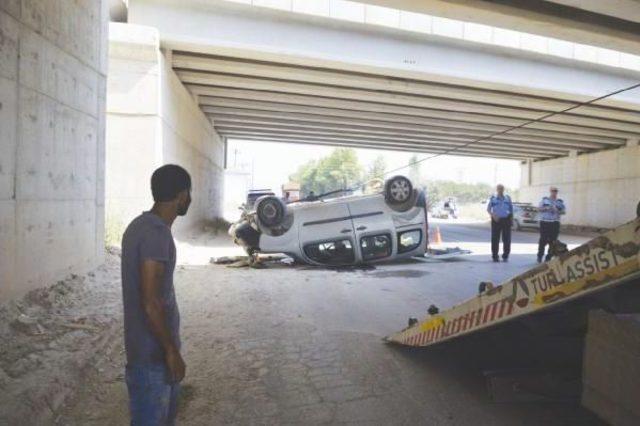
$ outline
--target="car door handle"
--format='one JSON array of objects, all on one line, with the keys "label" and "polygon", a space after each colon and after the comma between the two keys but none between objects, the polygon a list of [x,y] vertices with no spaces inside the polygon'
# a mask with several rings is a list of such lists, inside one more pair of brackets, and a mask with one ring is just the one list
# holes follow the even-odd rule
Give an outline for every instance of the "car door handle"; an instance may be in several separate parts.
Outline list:
[{"label": "car door handle", "polygon": [[360,226],[355,229],[359,231],[365,230],[368,228],[365,226]]},{"label": "car door handle", "polygon": [[352,230],[347,228],[343,229],[339,232],[344,233],[348,233],[352,232]]}]

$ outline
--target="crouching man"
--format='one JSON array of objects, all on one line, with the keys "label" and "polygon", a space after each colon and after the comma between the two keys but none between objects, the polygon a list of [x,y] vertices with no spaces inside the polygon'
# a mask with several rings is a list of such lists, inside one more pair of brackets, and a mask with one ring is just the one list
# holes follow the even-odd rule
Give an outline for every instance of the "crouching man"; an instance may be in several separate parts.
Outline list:
[{"label": "crouching man", "polygon": [[185,215],[191,202],[191,178],[186,170],[176,165],[166,165],[157,169],[152,175],[151,186],[154,204],[150,211],[144,212],[132,221],[125,231],[122,242],[122,263],[121,267],[124,314],[125,347],[127,362],[125,376],[129,394],[131,425],[174,425],[176,416],[176,405],[180,382],[184,377],[186,367],[180,352],[179,313],[174,291],[173,276],[176,260],[176,250],[171,231],[171,227],[176,217]]}]

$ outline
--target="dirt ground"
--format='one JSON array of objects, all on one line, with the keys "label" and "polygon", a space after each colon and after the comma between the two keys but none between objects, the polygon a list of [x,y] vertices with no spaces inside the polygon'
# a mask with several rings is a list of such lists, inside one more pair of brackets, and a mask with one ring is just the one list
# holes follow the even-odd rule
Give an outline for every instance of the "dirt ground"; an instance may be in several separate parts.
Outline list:
[{"label": "dirt ground", "polygon": [[[477,292],[477,275],[488,275],[497,283],[529,265],[530,258],[516,253],[509,264],[492,264],[482,255],[458,262],[434,263],[416,261],[367,269],[331,270],[275,265],[265,269],[233,268],[208,263],[210,256],[238,253],[225,239],[204,234],[184,241],[178,245],[179,259],[175,280],[182,321],[184,356],[188,366],[179,411],[179,424],[194,425],[238,424],[359,424],[498,425],[578,425],[601,424],[595,417],[573,403],[496,404],[489,398],[483,376],[466,364],[437,351],[411,350],[384,344],[380,338],[404,326],[409,316],[422,316],[431,302],[443,307]],[[44,301],[3,308],[1,323],[0,384],[10,390],[1,394],[0,424],[15,424],[16,419],[34,418],[33,424],[90,425],[120,425],[128,423],[126,387],[123,380],[124,358],[122,342],[118,254],[110,253],[106,265],[88,276],[71,278],[44,292]],[[37,417],[26,417],[31,409],[45,413]],[[29,316],[18,325],[14,323],[21,313]]]},{"label": "dirt ground", "polygon": [[[84,276],[72,275],[47,288],[31,292],[22,300],[0,305],[0,424],[12,425],[23,424],[49,424],[68,398],[75,396],[78,384],[94,371],[103,371],[112,366],[109,356],[121,340],[122,327],[120,322],[121,302],[119,259],[113,252],[107,254],[106,264]],[[115,356],[113,363],[119,367],[121,356]]]}]

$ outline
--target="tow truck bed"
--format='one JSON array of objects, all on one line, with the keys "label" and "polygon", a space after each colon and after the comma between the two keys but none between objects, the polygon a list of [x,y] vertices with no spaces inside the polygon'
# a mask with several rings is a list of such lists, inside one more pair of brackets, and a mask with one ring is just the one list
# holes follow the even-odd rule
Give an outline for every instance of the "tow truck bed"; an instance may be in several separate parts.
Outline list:
[{"label": "tow truck bed", "polygon": [[421,321],[385,338],[388,342],[411,346],[423,347],[432,345],[492,327],[505,322],[558,306],[603,290],[612,289],[624,283],[634,286],[640,286],[640,218],[605,233],[562,255],[523,273],[494,288],[490,288],[475,297],[433,315],[429,315]]}]

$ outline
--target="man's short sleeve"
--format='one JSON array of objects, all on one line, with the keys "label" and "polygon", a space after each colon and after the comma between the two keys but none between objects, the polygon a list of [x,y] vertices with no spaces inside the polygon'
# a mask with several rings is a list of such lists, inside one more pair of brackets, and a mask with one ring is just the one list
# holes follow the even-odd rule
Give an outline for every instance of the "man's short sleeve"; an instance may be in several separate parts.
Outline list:
[{"label": "man's short sleeve", "polygon": [[141,239],[140,250],[140,261],[151,260],[161,262],[169,262],[171,259],[171,250],[172,238],[169,231],[161,227],[150,227],[144,234]]},{"label": "man's short sleeve", "polygon": [[513,204],[511,199],[510,196],[507,195],[506,198],[506,202],[507,200],[509,213],[511,215],[513,215]]}]

